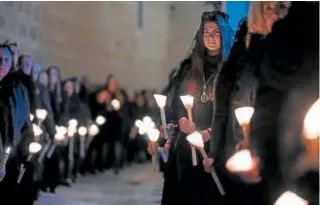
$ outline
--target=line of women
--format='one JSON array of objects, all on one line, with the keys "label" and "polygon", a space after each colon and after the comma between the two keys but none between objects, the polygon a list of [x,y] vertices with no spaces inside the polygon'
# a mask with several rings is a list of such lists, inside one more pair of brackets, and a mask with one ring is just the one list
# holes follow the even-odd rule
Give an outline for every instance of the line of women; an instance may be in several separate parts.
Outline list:
[{"label": "line of women", "polygon": [[[319,204],[319,167],[318,148],[320,108],[314,107],[319,105],[319,2],[257,2],[250,2],[248,17],[241,21],[235,36],[229,26],[227,14],[215,11],[202,13],[200,27],[195,38],[195,43],[192,51],[172,76],[169,84],[164,93],[167,97],[166,111],[168,123],[172,123],[178,126],[168,125],[166,129],[172,134],[166,143],[158,143],[170,153],[164,172],[165,179],[163,190],[162,205],[181,204],[185,205],[226,204],[231,205],[240,204],[265,205],[278,204]],[[198,163],[193,163],[193,154],[187,136],[195,132],[201,135],[207,157],[197,149],[196,155]],[[313,130],[317,130],[313,138],[306,137],[304,119],[311,108],[317,112],[309,123]],[[194,100],[192,112],[193,122],[189,122],[189,117],[180,99],[184,95],[191,95]],[[240,108],[250,108],[252,118],[242,124],[235,110]],[[148,150],[150,154],[154,154],[159,150],[149,145]],[[249,153],[246,158],[236,154]],[[223,187],[218,187],[216,175]],[[235,156],[239,157],[236,165],[233,161]],[[243,117],[251,116],[247,111]],[[162,137],[164,129],[160,128]]]},{"label": "line of women", "polygon": [[106,85],[94,92],[89,92],[85,84],[75,77],[63,80],[59,68],[53,65],[44,70],[27,55],[19,55],[18,44],[6,42],[0,45],[0,107],[1,111],[0,142],[0,204],[26,205],[34,203],[42,192],[55,193],[57,187],[61,185],[71,187],[77,180],[79,174],[95,173],[112,167],[115,174],[119,173],[125,162],[146,162],[150,156],[146,151],[147,143],[146,139],[136,133],[129,137],[130,132],[135,120],[146,115],[157,116],[158,111],[151,92],[138,93],[135,101],[130,101],[125,91],[119,88],[116,78],[112,75],[108,76]]}]

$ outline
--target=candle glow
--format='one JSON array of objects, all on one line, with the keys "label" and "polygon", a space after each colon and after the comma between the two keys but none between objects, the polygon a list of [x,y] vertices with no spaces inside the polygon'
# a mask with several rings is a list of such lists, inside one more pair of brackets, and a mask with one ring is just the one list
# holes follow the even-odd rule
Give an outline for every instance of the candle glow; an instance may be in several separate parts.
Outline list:
[{"label": "candle glow", "polygon": [[36,111],[36,115],[38,119],[43,120],[47,117],[48,112],[44,109],[37,109]]},{"label": "candle glow", "polygon": [[77,127],[78,123],[79,122],[75,119],[71,119],[71,121],[70,119],[68,123],[69,127]]},{"label": "candle glow", "polygon": [[275,205],[304,205],[308,205],[308,201],[307,201],[302,198],[298,196],[294,193],[290,191],[286,191],[280,196],[274,204]]},{"label": "candle glow", "polygon": [[180,96],[180,98],[183,103],[185,107],[191,107],[192,108],[193,107],[193,103],[194,99],[193,97],[189,95],[184,95],[186,96]]},{"label": "candle glow", "polygon": [[39,143],[35,142],[31,142],[33,143],[30,143],[29,148],[29,152],[32,154],[36,153],[40,151],[42,147]]},{"label": "candle glow", "polygon": [[187,140],[193,145],[197,147],[202,148],[204,147],[204,144],[202,136],[199,132],[195,132],[187,136]]},{"label": "candle glow", "polygon": [[159,130],[154,128],[155,129],[151,129],[147,132],[148,134],[149,140],[154,143],[157,142],[158,138],[159,138],[160,134]]},{"label": "candle glow", "polygon": [[311,107],[307,113],[305,118],[304,121],[304,134],[306,138],[312,140],[317,139],[319,138],[320,130],[320,99],[318,99]]},{"label": "candle glow", "polygon": [[99,129],[98,126],[97,126],[94,124],[90,126],[89,129],[89,134],[90,136],[94,136],[98,134],[99,133]]},{"label": "candle glow", "polygon": [[154,97],[158,106],[158,107],[163,108],[165,107],[167,97],[163,95],[158,94],[154,94]]},{"label": "candle glow", "polygon": [[114,110],[118,111],[120,108],[120,101],[116,99],[115,99],[111,101],[111,104]]},{"label": "candle glow", "polygon": [[253,167],[253,163],[251,155],[249,150],[245,149],[243,150],[241,150],[236,153],[228,160],[226,164],[226,168],[231,172],[237,173],[240,172],[250,171]]},{"label": "candle glow", "polygon": [[85,136],[87,133],[87,128],[83,126],[81,126],[78,130],[78,134],[81,136]]},{"label": "candle glow", "polygon": [[35,137],[36,136],[40,136],[43,132],[43,131],[38,125],[34,124],[33,125],[33,129]]},{"label": "candle glow", "polygon": [[102,116],[98,116],[96,119],[96,123],[99,125],[103,125],[106,121],[106,118]]},{"label": "candle glow", "polygon": [[235,109],[235,115],[240,125],[242,125],[249,124],[252,116],[254,112],[254,108],[252,107],[243,107]]}]

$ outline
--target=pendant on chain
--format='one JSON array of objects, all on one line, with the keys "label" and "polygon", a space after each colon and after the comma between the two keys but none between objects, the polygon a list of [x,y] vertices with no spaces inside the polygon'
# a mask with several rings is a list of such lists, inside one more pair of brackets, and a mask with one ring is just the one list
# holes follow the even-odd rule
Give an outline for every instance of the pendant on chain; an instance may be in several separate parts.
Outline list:
[{"label": "pendant on chain", "polygon": [[209,98],[209,97],[206,92],[203,92],[200,98],[202,100],[200,101],[204,103],[208,102]]}]

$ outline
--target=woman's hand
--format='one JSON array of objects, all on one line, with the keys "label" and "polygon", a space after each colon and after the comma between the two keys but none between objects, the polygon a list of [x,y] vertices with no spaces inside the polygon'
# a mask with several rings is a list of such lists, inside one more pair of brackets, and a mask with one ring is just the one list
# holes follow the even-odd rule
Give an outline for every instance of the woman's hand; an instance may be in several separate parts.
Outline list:
[{"label": "woman's hand", "polygon": [[203,164],[206,172],[211,173],[213,171],[214,171],[213,165],[214,161],[214,159],[212,158],[206,158],[204,159],[203,160]]},{"label": "woman's hand", "polygon": [[186,117],[182,117],[179,121],[179,125],[180,131],[188,135],[196,131],[195,129],[195,125],[193,122],[192,125]]},{"label": "woman's hand", "polygon": [[155,155],[158,151],[158,147],[159,147],[158,143],[154,143],[156,144],[150,142],[149,141],[147,150],[150,155]]}]

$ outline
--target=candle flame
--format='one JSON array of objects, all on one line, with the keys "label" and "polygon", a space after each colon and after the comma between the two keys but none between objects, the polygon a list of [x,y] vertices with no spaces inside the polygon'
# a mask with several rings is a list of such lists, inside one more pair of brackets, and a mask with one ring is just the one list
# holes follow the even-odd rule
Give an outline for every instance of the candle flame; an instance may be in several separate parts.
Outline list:
[{"label": "candle flame", "polygon": [[193,145],[197,147],[202,148],[204,147],[204,144],[202,136],[199,132],[195,132],[187,136],[187,140]]},{"label": "candle flame", "polygon": [[90,126],[89,129],[89,134],[90,136],[94,136],[98,134],[99,133],[99,129],[98,126],[97,126],[94,124]]},{"label": "candle flame", "polygon": [[81,126],[78,130],[79,135],[81,136],[85,136],[87,133],[87,128],[83,126]]},{"label": "candle flame", "polygon": [[102,116],[98,116],[96,119],[96,123],[99,125],[103,125],[106,121],[106,118]]},{"label": "candle flame", "polygon": [[115,99],[111,101],[111,104],[114,110],[118,111],[120,108],[120,101],[116,99]]},{"label": "candle flame", "polygon": [[305,118],[304,121],[304,129],[305,137],[308,139],[317,139],[319,138],[320,128],[320,99],[318,99],[311,107],[307,113]]},{"label": "candle flame", "polygon": [[34,124],[33,125],[33,129],[35,137],[36,136],[40,136],[43,132],[43,131],[38,125]]},{"label": "candle flame", "polygon": [[308,201],[307,201],[302,198],[298,196],[294,193],[290,191],[286,191],[278,198],[274,205],[308,205]]},{"label": "candle flame", "polygon": [[78,123],[79,122],[75,119],[71,119],[71,121],[70,119],[68,123],[69,127],[77,127]]},{"label": "candle flame", "polygon": [[33,143],[30,143],[29,148],[29,152],[32,154],[36,153],[40,151],[42,147],[39,143],[35,142],[31,142]]},{"label": "candle flame", "polygon": [[163,95],[158,94],[154,94],[154,97],[158,106],[158,107],[163,108],[165,107],[167,97]]},{"label": "candle flame", "polygon": [[240,125],[247,124],[249,124],[252,116],[254,112],[254,108],[252,107],[242,107],[235,109],[235,115]]},{"label": "candle flame", "polygon": [[9,154],[11,152],[11,148],[9,147],[8,146],[5,152],[5,153]]},{"label": "candle flame", "polygon": [[158,139],[160,135],[160,134],[159,130],[154,128],[155,129],[151,129],[147,132],[150,140],[152,142],[156,142]]},{"label": "candle flame", "polygon": [[36,115],[38,119],[43,120],[47,117],[48,112],[44,109],[37,109],[36,111]]},{"label": "candle flame", "polygon": [[241,150],[237,152],[229,159],[228,160],[226,164],[226,168],[231,172],[237,173],[238,172],[243,172],[251,170],[253,167],[253,163],[251,155],[249,150],[245,149],[246,150]]},{"label": "candle flame", "polygon": [[184,106],[191,106],[192,107],[193,106],[193,102],[194,100],[193,96],[187,95],[183,96],[180,96],[181,101],[183,102]]}]

